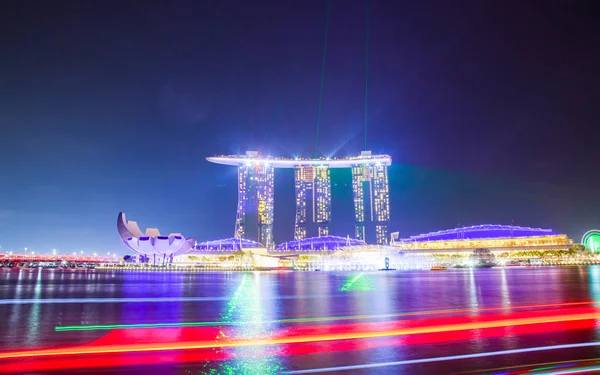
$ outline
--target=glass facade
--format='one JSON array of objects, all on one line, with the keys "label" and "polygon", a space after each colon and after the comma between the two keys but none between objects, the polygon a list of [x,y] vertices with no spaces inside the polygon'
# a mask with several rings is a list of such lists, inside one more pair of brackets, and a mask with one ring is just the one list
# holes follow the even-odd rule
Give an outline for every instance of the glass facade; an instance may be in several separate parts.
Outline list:
[{"label": "glass facade", "polygon": [[266,247],[271,247],[273,244],[273,219],[274,197],[274,167],[268,163],[247,163],[238,167],[238,203],[235,228],[235,238],[243,238],[259,242]]},{"label": "glass facade", "polygon": [[366,236],[367,223],[374,223],[375,243],[380,244],[387,244],[388,240],[388,226],[390,218],[390,212],[389,189],[387,165],[378,164],[372,165],[361,164],[352,166],[352,183],[356,224],[355,229],[356,238],[362,240],[366,240]]},{"label": "glass facade", "polygon": [[294,240],[300,240],[309,237],[319,236],[319,237],[328,235],[329,224],[331,217],[331,186],[330,169],[326,166],[299,166],[295,168],[295,174],[296,212],[295,219]]}]

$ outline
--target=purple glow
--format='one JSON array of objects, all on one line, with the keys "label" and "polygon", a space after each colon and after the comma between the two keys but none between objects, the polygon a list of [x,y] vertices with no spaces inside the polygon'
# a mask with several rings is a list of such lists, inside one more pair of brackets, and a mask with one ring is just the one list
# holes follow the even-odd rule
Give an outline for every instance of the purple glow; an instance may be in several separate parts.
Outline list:
[{"label": "purple glow", "polygon": [[493,238],[520,237],[526,237],[550,235],[556,234],[550,229],[535,228],[504,225],[479,225],[474,226],[458,228],[427,233],[414,236],[399,240],[403,242],[434,241],[439,240],[470,239]]},{"label": "purple glow", "polygon": [[343,247],[350,246],[357,246],[366,245],[366,241],[346,237],[334,236],[328,235],[330,236],[325,236],[308,238],[296,241],[290,241],[277,246],[276,250],[280,251],[291,250],[336,250]]},{"label": "purple glow", "polygon": [[247,248],[260,248],[264,247],[261,243],[247,239],[235,238],[228,238],[224,239],[202,242],[203,243],[197,243],[193,248],[193,250],[204,250],[224,251],[241,250]]}]

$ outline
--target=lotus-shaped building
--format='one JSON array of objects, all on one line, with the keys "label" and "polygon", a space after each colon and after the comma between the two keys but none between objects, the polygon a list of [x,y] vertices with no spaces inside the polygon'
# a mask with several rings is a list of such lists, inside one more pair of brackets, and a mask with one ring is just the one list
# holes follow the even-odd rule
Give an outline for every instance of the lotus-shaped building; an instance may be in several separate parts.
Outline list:
[{"label": "lotus-shaped building", "polygon": [[162,236],[157,228],[147,228],[143,234],[136,221],[128,221],[124,213],[120,212],[117,221],[117,226],[120,237],[126,247],[138,254],[142,256],[143,261],[151,261],[156,264],[157,262],[168,263],[172,262],[173,256],[182,254],[194,246],[195,242],[195,238],[186,238],[179,233],[172,233],[167,236]]}]

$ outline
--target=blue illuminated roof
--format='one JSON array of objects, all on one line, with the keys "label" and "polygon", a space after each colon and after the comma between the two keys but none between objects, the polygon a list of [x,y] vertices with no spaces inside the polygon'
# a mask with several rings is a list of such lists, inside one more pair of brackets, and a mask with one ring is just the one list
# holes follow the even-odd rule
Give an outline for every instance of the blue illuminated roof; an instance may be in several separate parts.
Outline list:
[{"label": "blue illuminated roof", "polygon": [[234,238],[228,238],[224,239],[202,242],[203,243],[198,243],[194,246],[194,250],[224,250],[222,251],[240,250],[246,248],[260,248],[265,247],[258,242],[246,239]]},{"label": "blue illuminated roof", "polygon": [[291,250],[301,250],[305,251],[316,250],[334,250],[348,246],[355,246],[366,245],[365,241],[346,237],[335,236],[329,235],[330,236],[313,237],[295,241],[291,241],[280,244],[276,249],[280,251]]},{"label": "blue illuminated roof", "polygon": [[525,237],[549,235],[557,234],[550,229],[535,228],[515,226],[505,225],[479,225],[452,229],[417,235],[402,239],[399,241],[406,242],[435,241],[440,240],[471,239],[494,238],[521,237]]}]

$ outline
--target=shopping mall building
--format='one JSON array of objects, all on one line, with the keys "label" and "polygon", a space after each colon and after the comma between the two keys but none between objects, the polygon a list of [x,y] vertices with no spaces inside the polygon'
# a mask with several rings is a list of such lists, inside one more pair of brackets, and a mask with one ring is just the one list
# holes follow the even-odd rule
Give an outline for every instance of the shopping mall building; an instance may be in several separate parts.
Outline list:
[{"label": "shopping mall building", "polygon": [[572,247],[574,242],[565,234],[558,233],[550,229],[546,229],[503,225],[478,225],[426,233],[401,239],[392,238],[391,244],[402,251],[408,252],[431,253],[450,253],[471,252],[476,249],[488,249],[495,253],[531,251],[566,250]]}]

